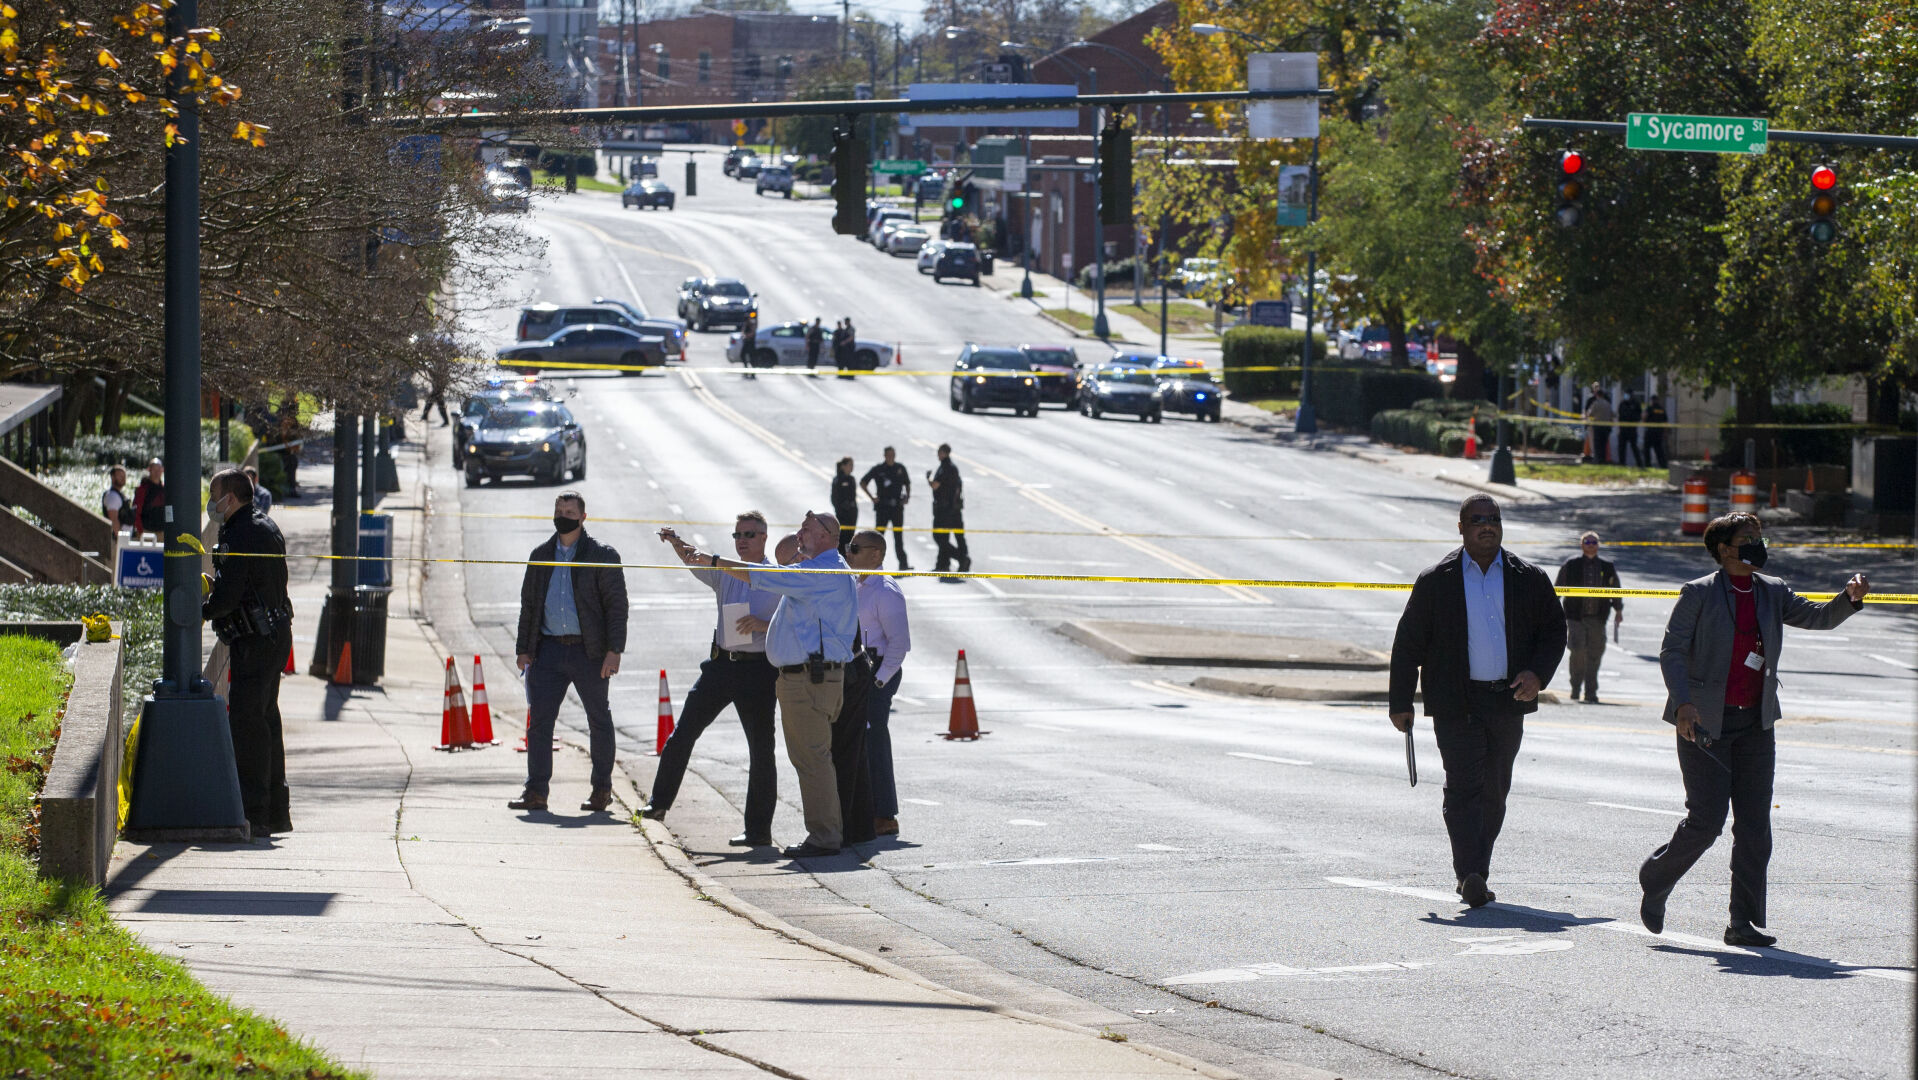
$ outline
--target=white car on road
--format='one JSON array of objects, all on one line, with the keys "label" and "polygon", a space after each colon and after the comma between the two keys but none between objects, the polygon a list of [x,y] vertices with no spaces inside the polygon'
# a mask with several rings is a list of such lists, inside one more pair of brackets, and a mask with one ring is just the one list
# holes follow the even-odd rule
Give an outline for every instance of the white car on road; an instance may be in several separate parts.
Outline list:
[{"label": "white car on road", "polygon": [[892,255],[914,255],[930,240],[930,233],[924,227],[912,224],[894,227],[887,232],[884,251]]},{"label": "white car on road", "polygon": [[[807,366],[805,336],[808,323],[793,321],[761,327],[755,337],[754,354],[750,359],[751,367]],[[894,350],[890,345],[855,339],[853,368],[864,370],[873,370],[892,364]],[[726,353],[727,360],[732,363],[748,362],[741,355],[741,334],[735,333],[729,336]],[[830,330],[822,327],[823,338],[820,350],[821,367],[832,365]]]}]

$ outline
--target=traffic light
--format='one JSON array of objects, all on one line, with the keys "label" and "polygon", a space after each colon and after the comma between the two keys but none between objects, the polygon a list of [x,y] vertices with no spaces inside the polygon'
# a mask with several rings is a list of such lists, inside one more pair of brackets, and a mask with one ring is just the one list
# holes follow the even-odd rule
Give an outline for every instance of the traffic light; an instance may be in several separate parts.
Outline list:
[{"label": "traffic light", "polygon": [[855,125],[849,123],[844,127],[834,129],[831,157],[834,174],[832,186],[835,209],[832,225],[835,234],[861,236],[866,232],[865,198],[867,186],[867,155],[865,147],[857,137]]},{"label": "traffic light", "polygon": [[1837,175],[1832,166],[1820,164],[1813,169],[1810,177],[1812,190],[1810,234],[1815,243],[1829,244],[1838,235],[1835,214],[1838,200]]},{"label": "traffic light", "polygon": [[1100,221],[1106,225],[1128,225],[1132,223],[1132,200],[1133,188],[1131,131],[1117,122],[1109,124],[1101,133],[1099,148],[1099,205]]},{"label": "traffic light", "polygon": [[1583,219],[1583,199],[1587,192],[1586,161],[1582,154],[1574,149],[1560,152],[1555,194],[1558,199],[1554,217],[1560,226],[1568,228],[1577,226]]},{"label": "traffic light", "polygon": [[963,212],[966,201],[965,195],[959,186],[955,185],[950,192],[947,199],[947,209],[949,213],[956,214]]}]

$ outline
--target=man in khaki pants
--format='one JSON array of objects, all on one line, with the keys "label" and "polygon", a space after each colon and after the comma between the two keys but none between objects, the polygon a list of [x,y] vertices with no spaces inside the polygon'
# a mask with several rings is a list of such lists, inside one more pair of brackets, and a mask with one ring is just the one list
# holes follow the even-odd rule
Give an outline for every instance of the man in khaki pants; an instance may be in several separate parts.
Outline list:
[{"label": "man in khaki pants", "polygon": [[789,757],[798,775],[807,834],[805,842],[783,849],[791,857],[837,855],[842,843],[842,818],[831,751],[833,723],[841,708],[845,665],[852,660],[858,625],[856,581],[837,549],[839,526],[836,517],[809,512],[798,533],[801,560],[789,568],[772,569],[687,549],[681,556],[691,565],[706,564],[781,597],[766,633],[766,656],[778,672],[776,692]]}]

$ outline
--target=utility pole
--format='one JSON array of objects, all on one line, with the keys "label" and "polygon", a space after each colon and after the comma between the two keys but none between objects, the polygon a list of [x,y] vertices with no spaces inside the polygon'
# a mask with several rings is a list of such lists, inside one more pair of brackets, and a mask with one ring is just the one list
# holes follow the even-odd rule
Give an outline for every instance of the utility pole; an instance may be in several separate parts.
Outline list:
[{"label": "utility pole", "polygon": [[[1295,432],[1302,434],[1316,434],[1315,410],[1311,400],[1310,379],[1313,356],[1312,333],[1314,322],[1314,309],[1316,274],[1316,249],[1309,249],[1305,302],[1305,333],[1301,369],[1300,404],[1295,423]],[[1314,136],[1309,171],[1309,195],[1308,222],[1316,221],[1319,184],[1319,138]],[[1222,293],[1219,302],[1222,308],[1225,299]]]},{"label": "utility pole", "polygon": [[[1104,234],[1104,207],[1096,196],[1103,190],[1100,183],[1100,159],[1098,139],[1103,119],[1103,109],[1095,107],[1093,113],[1094,152],[1092,158],[1092,182],[1095,194],[1095,213],[1094,217],[1095,245],[1093,265],[1097,308],[1093,325],[1093,334],[1104,342],[1111,336],[1105,309]],[[1089,93],[1096,95],[1098,78],[1096,68],[1088,66]]]},{"label": "utility pole", "polygon": [[[1168,284],[1169,268],[1166,256],[1169,224],[1169,211],[1162,201],[1157,240],[1160,277],[1160,301],[1161,313],[1160,356],[1168,353]],[[1168,169],[1172,152],[1169,131],[1170,106],[1160,105],[1162,140],[1160,166],[1162,170]],[[1170,89],[1168,78],[1166,89]]]},{"label": "utility pole", "polygon": [[[177,136],[165,151],[164,348],[164,447],[167,476],[164,535],[163,581],[162,674],[144,701],[127,832],[130,838],[187,840],[242,841],[250,835],[240,792],[225,704],[201,674],[201,521],[200,126],[196,99],[186,85],[186,65],[182,62],[168,75],[167,94],[177,111]],[[164,17],[169,41],[183,44],[197,23],[197,0],[176,0]]]}]

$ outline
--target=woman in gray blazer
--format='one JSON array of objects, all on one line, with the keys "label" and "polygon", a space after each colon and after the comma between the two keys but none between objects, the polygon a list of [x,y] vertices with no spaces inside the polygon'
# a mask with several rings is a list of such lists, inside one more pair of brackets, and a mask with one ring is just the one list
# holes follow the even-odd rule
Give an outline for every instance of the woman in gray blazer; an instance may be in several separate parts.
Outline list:
[{"label": "woman in gray blazer", "polygon": [[1663,718],[1677,728],[1677,748],[1688,812],[1669,842],[1656,850],[1640,869],[1641,917],[1648,930],[1662,934],[1666,903],[1676,883],[1718,838],[1729,810],[1734,818],[1730,918],[1723,941],[1736,946],[1771,946],[1777,939],[1756,929],[1765,925],[1766,873],[1772,845],[1770,824],[1775,756],[1774,723],[1780,718],[1776,674],[1784,624],[1806,629],[1831,629],[1860,608],[1870,586],[1864,574],[1853,575],[1842,592],[1820,605],[1798,595],[1781,579],[1755,572],[1767,562],[1761,522],[1754,514],[1735,513],[1714,519],[1703,538],[1720,570],[1685,584],[1671,615],[1659,656],[1668,696]]}]

